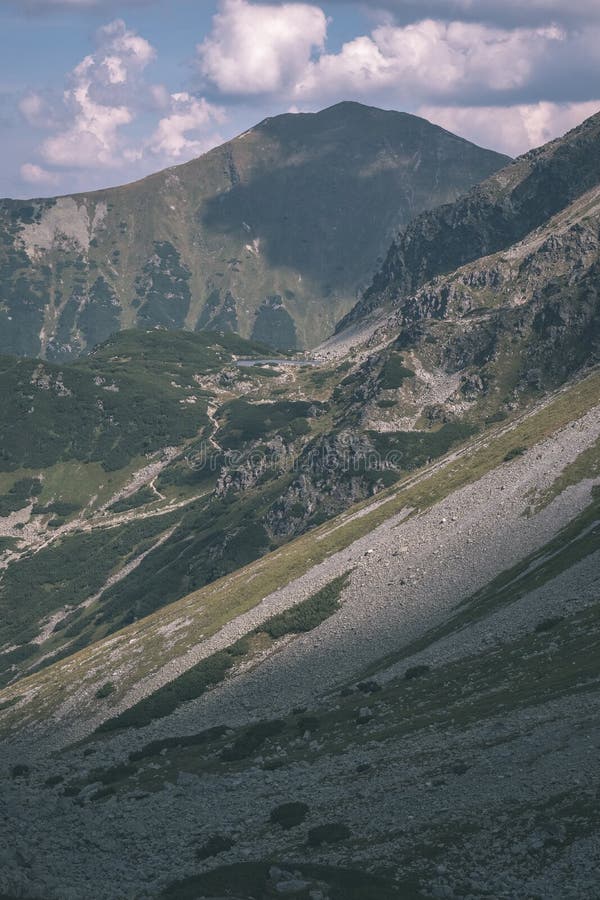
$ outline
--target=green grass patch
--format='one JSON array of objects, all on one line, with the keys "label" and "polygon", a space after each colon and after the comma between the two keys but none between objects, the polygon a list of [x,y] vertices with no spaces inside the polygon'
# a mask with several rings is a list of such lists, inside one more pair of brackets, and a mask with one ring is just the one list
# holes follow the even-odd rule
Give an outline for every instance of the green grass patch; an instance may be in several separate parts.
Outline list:
[{"label": "green grass patch", "polygon": [[252,725],[242,731],[231,745],[224,748],[221,754],[221,759],[226,762],[237,762],[249,758],[262,748],[266,741],[279,735],[283,732],[286,723],[282,720],[265,720]]},{"label": "green grass patch", "polygon": [[0,539],[0,555],[8,551],[12,551],[16,548],[17,544],[17,539],[15,538],[2,536]]},{"label": "green grass patch", "polygon": [[[134,635],[145,650],[138,657],[126,684],[119,686],[121,695],[134,683],[198,642],[201,635],[208,636],[215,633],[227,622],[252,608],[266,596],[297,578],[332,554],[371,532],[394,515],[408,508],[425,510],[465,485],[475,482],[487,473],[501,465],[505,455],[514,446],[523,445],[531,448],[597,405],[600,392],[600,372],[596,369],[589,376],[561,391],[540,409],[523,417],[511,426],[475,441],[455,458],[436,465],[435,470],[405,477],[401,482],[380,494],[375,505],[369,499],[336,519],[295,540],[273,553],[172,604],[120,633],[117,645],[125,654],[128,640]],[[32,717],[47,718],[50,710],[63,700],[65,687],[81,683],[90,670],[102,667],[102,643],[70,657],[67,670],[64,663],[56,665],[5,690],[4,696],[35,687],[36,695],[26,711]],[[176,646],[165,647],[159,629],[183,616],[191,616],[192,622]],[[3,718],[3,730],[20,729],[23,715],[11,716],[10,710]]]},{"label": "green grass patch", "polygon": [[107,698],[113,694],[115,690],[115,685],[111,682],[107,682],[97,690],[95,695],[97,699],[103,699]]},{"label": "green grass patch", "polygon": [[284,830],[289,830],[302,824],[309,812],[309,808],[307,804],[299,801],[294,801],[279,805],[272,810],[270,814],[270,820],[272,824],[278,825]]},{"label": "green grass patch", "polygon": [[382,458],[397,467],[408,471],[418,468],[434,458],[444,455],[453,446],[465,440],[472,435],[476,430],[474,426],[466,423],[446,423],[439,429],[435,431],[393,432],[368,432],[369,436]]},{"label": "green grass patch", "polygon": [[203,860],[217,856],[231,849],[235,843],[231,837],[220,835],[213,835],[197,850],[196,855],[199,860]]},{"label": "green grass patch", "polygon": [[339,843],[348,840],[351,836],[351,831],[345,824],[336,822],[327,823],[311,828],[308,833],[308,846],[319,847],[324,844],[330,844]]},{"label": "green grass patch", "polygon": [[505,455],[504,458],[504,462],[508,462],[525,454],[528,448],[524,446],[519,446],[511,448]]},{"label": "green grass patch", "polygon": [[0,643],[21,643],[28,640],[32,624],[59,609],[66,604],[75,605],[84,601],[98,592],[111,574],[136,556],[138,548],[162,534],[172,520],[169,516],[128,523],[117,528],[67,534],[35,553],[9,565],[4,572],[0,589]]},{"label": "green grass patch", "polygon": [[269,619],[259,630],[265,632],[273,639],[277,639],[285,635],[311,631],[336,612],[339,607],[341,592],[347,583],[349,572],[333,580],[323,588],[301,603]]},{"label": "green grass patch", "polygon": [[109,512],[118,513],[124,512],[144,506],[150,503],[155,502],[159,499],[153,489],[148,486],[144,486],[134,493],[115,502],[109,508]]},{"label": "green grass patch", "polygon": [[404,365],[403,356],[395,352],[391,352],[384,364],[381,371],[379,384],[380,390],[396,389],[400,388],[407,379],[413,379],[415,376],[415,372]]},{"label": "green grass patch", "polygon": [[42,481],[38,478],[22,478],[15,482],[6,494],[0,497],[0,517],[7,517],[12,513],[22,509],[28,505],[31,501],[41,493],[42,489]]},{"label": "green grass patch", "polygon": [[[297,873],[301,879],[314,884],[316,889],[321,884],[327,884],[327,897],[331,900],[421,900],[424,896],[419,890],[417,881],[406,877],[397,885],[383,878],[364,872],[320,865],[312,865],[301,862],[284,863],[278,860],[278,867]],[[219,897],[254,898],[262,900],[276,895],[269,876],[273,861],[261,862],[239,863],[174,882],[164,890],[160,897],[164,900],[197,900],[202,897]],[[303,891],[295,894],[287,894],[294,900],[306,900],[307,892]]]},{"label": "green grass patch", "polygon": [[185,736],[176,736],[152,741],[137,751],[133,751],[128,755],[131,762],[139,761],[160,756],[166,751],[179,750],[190,748],[196,748],[208,745],[222,737],[227,731],[226,726],[217,726],[199,733]]},{"label": "green grass patch", "polygon": [[[225,420],[216,434],[216,439],[220,446],[229,450],[239,449],[250,442],[260,440],[279,431],[288,431],[292,424],[304,421],[311,416],[314,408],[318,403],[306,401],[280,401],[273,403],[253,403],[241,398],[226,403],[219,412],[219,417]],[[297,433],[307,433],[306,424],[304,430]]]},{"label": "green grass patch", "polygon": [[289,634],[296,634],[311,631],[336,612],[339,607],[340,597],[348,577],[347,573],[330,582],[319,591],[293,608],[275,616],[233,645],[206,658],[174,680],[115,717],[106,721],[97,728],[98,733],[108,732],[129,727],[141,728],[160,718],[168,716],[184,703],[197,698],[222,681],[238,660],[252,651],[251,637],[265,633],[273,640]]}]

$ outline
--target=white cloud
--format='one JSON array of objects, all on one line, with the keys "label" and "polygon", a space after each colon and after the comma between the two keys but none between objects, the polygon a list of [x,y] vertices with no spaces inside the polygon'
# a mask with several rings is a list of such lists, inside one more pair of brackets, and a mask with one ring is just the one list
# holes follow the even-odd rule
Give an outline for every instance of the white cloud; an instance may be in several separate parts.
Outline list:
[{"label": "white cloud", "polygon": [[265,4],[252,4],[244,0],[222,0],[219,13],[214,17],[212,31],[198,48],[200,70],[205,79],[223,93],[243,95],[277,93],[296,82],[305,70],[314,51],[323,49],[327,31],[327,21],[324,13],[319,7],[302,3],[287,3],[275,7]]},{"label": "white cloud", "polygon": [[304,76],[295,85],[294,98],[303,100],[330,95],[367,96],[383,91],[389,92],[399,102],[404,103],[439,97],[456,97],[471,93],[512,91],[524,87],[538,62],[556,44],[565,39],[564,32],[555,27],[508,30],[470,23],[425,20],[405,27],[383,25],[375,29],[370,36],[361,36],[345,44],[338,54],[325,54],[307,66]]},{"label": "white cloud", "polygon": [[[133,121],[135,114],[130,101],[134,100],[141,74],[155,56],[154,48],[143,38],[128,29],[122,20],[117,20],[98,30],[96,51],[83,59],[70,75],[70,87],[65,91],[63,99],[68,121],[62,129],[43,142],[40,152],[46,163],[54,166],[87,168],[94,166],[108,167],[122,165],[124,158],[120,129]],[[22,112],[31,120],[42,114],[38,95],[27,95],[21,103]]]},{"label": "white cloud", "polygon": [[181,161],[203,153],[220,142],[220,138],[214,134],[207,136],[206,131],[216,125],[225,122],[225,114],[223,110],[209,103],[203,98],[198,99],[186,92],[171,95],[171,107],[168,115],[160,120],[156,130],[149,143],[149,148],[152,153],[171,162]]},{"label": "white cloud", "polygon": [[562,104],[544,101],[533,104],[525,104],[508,107],[450,107],[422,106],[418,111],[423,117],[473,141],[516,156],[533,147],[539,146],[563,134],[600,110],[600,99],[594,101]]},{"label": "white cloud", "polygon": [[31,92],[22,97],[19,103],[19,108],[22,114],[28,123],[37,127],[44,124],[47,120],[45,114],[45,104],[41,95],[35,92]]},{"label": "white cloud", "polygon": [[[68,76],[68,85],[59,103],[39,92],[30,91],[20,100],[20,111],[28,123],[52,131],[38,148],[39,160],[27,162],[21,169],[21,178],[35,184],[55,184],[59,177],[52,170],[69,171],[71,180],[80,179],[74,172],[97,174],[101,169],[127,170],[127,177],[136,177],[152,168],[184,161],[204,152],[222,141],[216,130],[225,119],[224,110],[186,92],[170,94],[163,85],[150,84],[144,79],[145,71],[155,57],[155,50],[148,41],[127,27],[120,19],[101,28],[96,34],[96,49],[82,60]],[[144,132],[138,127],[135,136],[125,130],[143,115]],[[161,117],[149,134],[148,113],[160,113]]]},{"label": "white cloud", "polygon": [[57,174],[49,171],[36,164],[26,163],[20,167],[20,173],[22,180],[30,184],[39,185],[56,185],[59,181]]},{"label": "white cloud", "polygon": [[[411,111],[421,106],[504,107],[531,106],[543,101],[572,104],[594,99],[593,85],[600,77],[600,57],[597,51],[600,29],[593,27],[575,30],[553,23],[552,14],[559,7],[558,0],[533,0],[532,4],[514,0],[391,0],[384,5],[399,11],[412,9],[439,15],[400,25],[389,15],[368,34],[361,34],[344,44],[338,52],[326,51],[327,21],[317,6],[289,3],[252,3],[247,0],[223,0],[211,32],[198,49],[200,69],[206,80],[222,95],[268,98],[286,108],[315,109],[347,98]],[[501,16],[502,10],[536,10],[534,25],[514,27],[510,15]],[[593,4],[587,0],[574,0],[570,8],[573,15],[592,14]],[[478,11],[489,23],[476,21]],[[457,19],[450,21],[442,17],[453,13]],[[384,3],[368,4],[371,11]],[[494,17],[507,26],[493,23]]]},{"label": "white cloud", "polygon": [[[28,125],[48,131],[34,158],[22,167],[21,178],[33,184],[53,184],[56,169],[79,187],[101,183],[112,168],[117,179],[139,177],[155,167],[186,161],[220,142],[219,128],[226,118],[216,96],[231,100],[231,118],[259,105],[253,116],[272,114],[273,108],[310,111],[347,98],[419,113],[479,143],[516,154],[563,132],[597,110],[594,85],[600,83],[599,27],[591,24],[595,8],[600,22],[600,0],[570,0],[567,16],[564,0],[375,0],[367,5],[376,25],[370,33],[359,34],[334,52],[327,48],[328,20],[318,1],[220,0],[209,34],[197,48],[197,67],[207,89],[207,100],[184,90],[173,92],[148,80],[148,68],[156,56],[153,46],[119,19],[98,30],[95,49],[69,74],[65,94],[57,96],[44,89],[32,90],[20,99],[19,110]],[[108,0],[20,0],[41,8],[108,6]],[[385,16],[375,13],[385,6]]]}]

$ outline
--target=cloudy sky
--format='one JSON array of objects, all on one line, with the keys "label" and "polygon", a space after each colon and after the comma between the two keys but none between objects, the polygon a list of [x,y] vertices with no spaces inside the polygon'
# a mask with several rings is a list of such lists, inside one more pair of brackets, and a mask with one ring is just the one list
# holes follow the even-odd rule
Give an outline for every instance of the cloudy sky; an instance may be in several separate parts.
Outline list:
[{"label": "cloudy sky", "polygon": [[395,0],[304,2],[233,0],[0,0],[0,125],[3,136],[0,196],[39,196],[122,183],[198,155],[270,115],[290,111],[313,111],[346,99],[417,113],[478,143],[516,155],[565,131],[600,109],[600,0]]}]

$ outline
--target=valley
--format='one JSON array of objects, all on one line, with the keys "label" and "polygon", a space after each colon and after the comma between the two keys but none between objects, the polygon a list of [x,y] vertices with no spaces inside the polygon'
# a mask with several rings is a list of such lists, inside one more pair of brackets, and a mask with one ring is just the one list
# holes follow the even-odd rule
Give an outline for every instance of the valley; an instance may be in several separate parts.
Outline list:
[{"label": "valley", "polygon": [[[229,215],[250,208],[267,175],[255,172],[251,144],[283,168],[310,169],[312,182],[332,189],[329,163],[320,169],[306,147],[330,160],[366,116],[375,138],[391,127],[398,145],[369,183],[383,225],[368,253],[354,232],[320,269],[313,258],[313,293],[278,301],[270,327],[249,326],[264,291],[240,263],[250,319],[233,324],[231,298],[208,319],[194,275],[185,278],[164,246],[136,283],[145,293],[143,317],[118,298],[119,324],[93,339],[79,320],[39,345],[8,342],[0,359],[0,784],[0,892],[11,898],[122,900],[154,898],[230,900],[415,900],[429,898],[578,900],[595,896],[598,866],[597,763],[600,518],[600,113],[559,139],[510,162],[415,120],[344,103],[321,114],[270,119],[235,142],[155,179],[157,198],[193,174],[207,195],[226,159],[231,180],[215,220],[235,237]],[[91,197],[50,204],[53,227],[35,210],[3,244],[53,233],[52,246],[29,245],[31,285],[55,252],[91,268],[96,246],[79,255],[76,209],[91,209]],[[424,127],[448,169],[447,196],[433,196],[419,179],[407,193],[424,199],[406,209],[408,145]],[[149,223],[158,214],[139,183],[110,193],[123,221],[143,198]],[[332,258],[345,271],[329,294],[321,283]],[[380,151],[362,145],[350,173]],[[194,297],[184,317],[174,314],[185,305],[175,281]],[[283,305],[302,338],[288,341]],[[77,315],[101,308],[88,294]],[[376,179],[393,170],[394,192]],[[271,267],[260,284],[283,276]],[[328,310],[311,322],[316,301]],[[284,184],[296,204],[296,180]],[[187,234],[174,216],[171,233]],[[307,201],[305,225],[317,214]],[[57,312],[38,307],[48,323]]]}]

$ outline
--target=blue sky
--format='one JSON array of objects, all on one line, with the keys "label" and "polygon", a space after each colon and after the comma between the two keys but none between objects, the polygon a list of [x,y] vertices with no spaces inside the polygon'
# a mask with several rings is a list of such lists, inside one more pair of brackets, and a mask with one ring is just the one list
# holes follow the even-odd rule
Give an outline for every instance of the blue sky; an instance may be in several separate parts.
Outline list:
[{"label": "blue sky", "polygon": [[382,0],[374,2],[279,2],[275,0],[128,0],[0,0],[0,125],[3,136],[0,196],[37,196],[83,190],[126,182],[161,168],[187,161],[270,115],[290,111],[314,111],[346,98],[419,114],[481,144],[516,155],[559,134],[600,109],[600,3],[596,0]]}]

